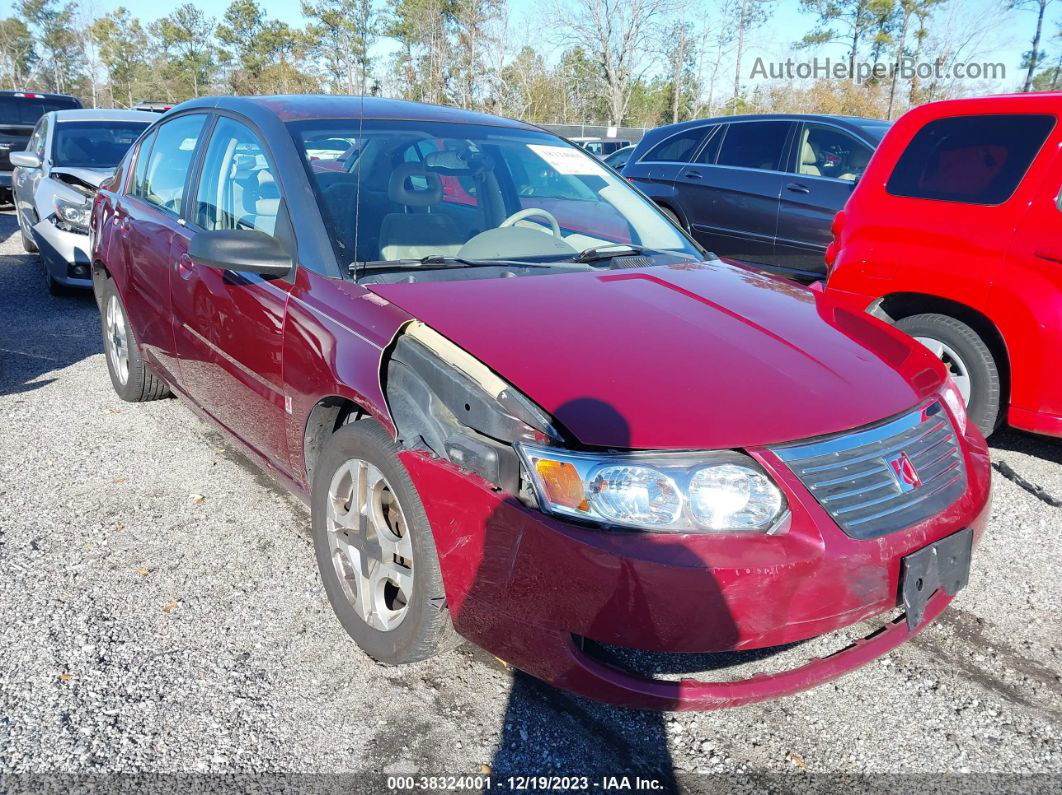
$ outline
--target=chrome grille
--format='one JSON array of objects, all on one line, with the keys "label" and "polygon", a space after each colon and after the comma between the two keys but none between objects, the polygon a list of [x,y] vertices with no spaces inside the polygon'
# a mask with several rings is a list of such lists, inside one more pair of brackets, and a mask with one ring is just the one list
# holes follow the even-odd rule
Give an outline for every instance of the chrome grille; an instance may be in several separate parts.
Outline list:
[{"label": "chrome grille", "polygon": [[[773,448],[774,452],[787,464],[823,507],[847,534],[858,539],[874,538],[909,526],[941,511],[952,504],[965,491],[966,475],[962,456],[951,421],[939,402],[935,402],[887,423],[807,443]],[[905,469],[904,454],[914,469]]]}]

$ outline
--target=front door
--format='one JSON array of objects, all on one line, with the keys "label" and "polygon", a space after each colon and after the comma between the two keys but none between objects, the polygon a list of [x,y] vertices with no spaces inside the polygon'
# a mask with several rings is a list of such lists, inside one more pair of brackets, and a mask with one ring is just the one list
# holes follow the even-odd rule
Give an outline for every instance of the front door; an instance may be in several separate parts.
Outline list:
[{"label": "front door", "polygon": [[169,273],[171,263],[170,250],[173,236],[180,227],[180,213],[188,175],[206,118],[206,114],[192,114],[177,117],[159,126],[156,132],[142,142],[137,152],[132,184],[117,206],[114,219],[126,257],[128,279],[125,291],[126,310],[132,327],[138,329],[141,352],[147,360],[152,361],[172,380],[176,372],[173,334],[168,320],[170,309]]},{"label": "front door", "polygon": [[172,238],[170,282],[173,331],[180,363],[181,383],[199,406],[255,451],[274,463],[287,458],[285,393],[283,387],[282,344],[287,301],[291,285],[288,281],[197,265],[188,257],[188,243],[193,235],[208,230],[254,229],[276,236],[280,198],[274,170],[257,136],[246,126],[230,118],[221,116],[211,133],[185,227]]},{"label": "front door", "polygon": [[773,263],[779,197],[785,175],[780,171],[792,124],[786,121],[755,121],[751,122],[732,122],[702,150],[695,161],[680,169],[676,181],[676,191],[694,237],[707,249],[719,255],[753,263]]},{"label": "front door", "polygon": [[825,277],[824,253],[832,239],[831,228],[833,218],[842,208],[850,195],[855,182],[868,163],[872,153],[871,147],[847,132],[833,126],[819,123],[806,123],[801,125],[790,175],[785,181],[781,195],[775,252],[775,265],[794,275],[809,278]]}]

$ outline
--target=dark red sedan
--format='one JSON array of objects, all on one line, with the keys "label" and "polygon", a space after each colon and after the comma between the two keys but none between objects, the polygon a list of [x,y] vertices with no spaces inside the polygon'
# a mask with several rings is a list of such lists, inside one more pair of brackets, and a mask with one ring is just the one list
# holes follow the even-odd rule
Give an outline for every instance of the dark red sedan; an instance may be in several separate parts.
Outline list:
[{"label": "dark red sedan", "polygon": [[[726,263],[699,249],[640,193],[584,152],[530,125],[457,110],[375,98],[204,98],[176,107],[146,132],[93,205],[94,279],[111,379],[121,398],[137,402],[176,393],[312,506],[313,538],[324,587],[342,624],[362,649],[386,664],[421,660],[468,639],[535,676],[591,697],[650,708],[707,709],[775,697],[826,681],[889,651],[936,618],[967,580],[971,553],[986,521],[991,473],[985,444],[939,360],[899,331],[803,288]],[[839,653],[772,676],[725,682],[664,681],[614,663],[613,651],[684,653],[762,649],[820,635],[880,615],[885,629]],[[357,142],[357,152],[339,168],[315,168],[321,141]],[[442,188],[450,177],[462,183],[460,202]]]}]

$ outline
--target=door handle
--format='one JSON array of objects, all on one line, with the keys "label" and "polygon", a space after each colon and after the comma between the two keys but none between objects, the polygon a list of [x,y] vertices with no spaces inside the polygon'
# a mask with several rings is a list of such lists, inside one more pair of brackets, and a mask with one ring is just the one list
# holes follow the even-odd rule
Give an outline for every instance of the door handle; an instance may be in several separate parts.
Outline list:
[{"label": "door handle", "polygon": [[194,263],[187,254],[183,254],[174,264],[174,267],[181,279],[186,280],[190,279],[194,271],[195,267]]},{"label": "door handle", "polygon": [[1062,251],[1056,251],[1044,249],[1035,250],[1035,255],[1039,258],[1053,262],[1062,264]]},{"label": "door handle", "polygon": [[698,172],[694,171],[688,171],[683,174],[684,177],[691,179],[702,179],[702,174]]},{"label": "door handle", "polygon": [[811,189],[806,186],[800,183],[791,182],[786,185],[786,189],[792,192],[804,194],[809,194]]}]

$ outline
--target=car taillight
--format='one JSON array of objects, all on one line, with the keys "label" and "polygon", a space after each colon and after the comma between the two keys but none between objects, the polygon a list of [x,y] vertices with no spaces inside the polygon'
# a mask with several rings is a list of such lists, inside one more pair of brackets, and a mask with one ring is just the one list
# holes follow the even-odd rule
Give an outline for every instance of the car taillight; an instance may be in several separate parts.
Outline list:
[{"label": "car taillight", "polygon": [[43,99],[45,95],[34,93],[21,92],[17,92],[13,95],[16,97],[35,99]]},{"label": "car taillight", "polygon": [[831,224],[831,231],[833,239],[825,251],[824,257],[827,273],[831,271],[836,260],[839,250],[839,238],[844,222],[844,210],[837,212]]}]

